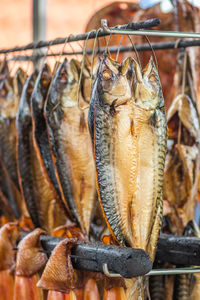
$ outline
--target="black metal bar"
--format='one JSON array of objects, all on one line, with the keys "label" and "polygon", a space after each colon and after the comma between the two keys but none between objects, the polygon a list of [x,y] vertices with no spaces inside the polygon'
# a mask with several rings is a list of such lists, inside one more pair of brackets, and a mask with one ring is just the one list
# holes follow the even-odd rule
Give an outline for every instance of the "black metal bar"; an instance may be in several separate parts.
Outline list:
[{"label": "black metal bar", "polygon": [[156,255],[156,259],[165,262],[171,263],[177,265],[191,266],[192,265],[200,265],[200,239],[195,237],[173,236],[174,235],[161,234],[159,239],[157,252]]},{"label": "black metal bar", "polygon": [[[90,243],[92,242],[78,242],[76,246],[72,248],[71,257],[72,263],[74,268],[84,270],[96,272],[103,272],[103,264],[107,264],[108,270],[112,273],[116,273],[126,278],[131,278],[137,276],[141,276],[147,274],[152,268],[152,263],[148,254],[144,250],[140,249],[135,249],[117,246],[110,245],[106,245],[100,242]],[[42,246],[45,251],[52,251],[57,244],[63,239],[59,238],[54,238],[49,236],[41,235],[40,239]]]},{"label": "black metal bar", "polygon": [[[67,42],[72,42],[84,40],[89,39],[94,39],[96,36],[101,37],[110,35],[111,34],[105,32],[104,30],[100,28],[99,30],[93,30],[93,31],[77,35],[72,35],[68,37],[64,38],[57,38],[53,40],[48,41],[44,41],[34,42],[24,46],[11,48],[9,49],[0,49],[0,54],[4,54],[13,52],[20,51],[35,49],[66,43]],[[148,28],[157,26],[161,23],[159,19],[150,19],[148,20],[143,21],[136,23],[131,23],[119,26],[119,25],[115,27],[111,27],[110,29],[131,30],[136,30]]]},{"label": "black metal bar", "polygon": [[[146,44],[136,45],[137,52],[138,51],[152,51],[151,47],[155,50],[164,50],[169,49],[184,48],[191,47],[200,46],[200,40],[184,40],[180,41],[177,45],[177,42],[154,43],[150,44],[152,45]],[[17,57],[13,57],[9,60],[20,60],[18,61],[34,60],[36,56],[15,56]],[[134,51],[134,48],[129,46],[123,46],[121,47],[120,48],[120,52],[130,52]],[[83,51],[76,51],[74,52],[63,52],[62,55],[66,56],[71,55],[83,55]],[[45,56],[49,57],[54,56],[59,56],[60,54],[61,53],[50,53],[46,55],[44,54],[38,55],[39,58]],[[114,47],[109,47],[109,52],[112,53],[116,53],[120,47],[116,46],[112,46]],[[98,53],[102,53],[104,52],[106,48],[102,47],[98,49]],[[87,49],[86,52],[88,54],[92,54],[93,50],[94,49]]]},{"label": "black metal bar", "polygon": [[[80,241],[72,248],[71,257],[72,263],[75,269],[77,269],[95,272],[103,272],[103,265],[107,263],[108,269],[111,273],[116,273],[126,278],[130,278],[144,275],[150,272],[152,268],[152,263],[148,255],[144,250],[111,245],[106,245],[100,242],[84,242]],[[193,237],[176,236],[165,234],[160,234],[156,256],[156,260],[163,262],[167,262],[176,265],[182,265],[186,266],[200,265],[200,239]],[[50,255],[51,252],[62,239],[46,235],[41,235],[40,240],[44,251]],[[21,240],[26,234],[26,233],[21,235]]]}]

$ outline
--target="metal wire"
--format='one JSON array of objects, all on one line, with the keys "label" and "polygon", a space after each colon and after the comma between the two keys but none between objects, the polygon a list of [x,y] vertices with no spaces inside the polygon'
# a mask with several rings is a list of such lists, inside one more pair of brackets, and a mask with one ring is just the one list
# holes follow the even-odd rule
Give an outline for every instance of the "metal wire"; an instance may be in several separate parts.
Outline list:
[{"label": "metal wire", "polygon": [[[200,273],[200,268],[196,267],[190,267],[188,268],[183,268],[159,269],[154,269],[152,270],[148,273],[143,276],[154,276],[171,275],[189,274],[198,273]],[[107,264],[103,264],[103,272],[107,277],[114,278],[118,278],[122,277],[120,274],[114,273],[109,272]]]},{"label": "metal wire", "polygon": [[200,268],[191,267],[189,268],[182,268],[166,269],[154,269],[145,275],[146,276],[151,276],[166,275],[170,275],[183,274],[187,274],[200,273]]}]

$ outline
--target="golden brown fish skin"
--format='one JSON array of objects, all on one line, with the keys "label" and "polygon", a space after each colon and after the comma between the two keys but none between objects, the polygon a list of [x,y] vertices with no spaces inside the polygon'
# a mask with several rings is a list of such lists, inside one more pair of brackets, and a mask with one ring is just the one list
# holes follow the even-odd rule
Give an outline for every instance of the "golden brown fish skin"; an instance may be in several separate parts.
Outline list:
[{"label": "golden brown fish skin", "polygon": [[51,205],[56,202],[54,202],[55,198],[54,192],[50,189],[45,177],[40,168],[40,163],[33,145],[32,124],[31,111],[30,106],[31,96],[33,89],[33,85],[35,81],[36,74],[34,72],[28,79],[24,87],[20,103],[17,120],[18,136],[18,145],[17,143],[18,151],[18,161],[19,175],[22,193],[32,220],[35,226],[36,227],[40,227],[47,230],[51,232],[55,226],[63,224],[62,212],[59,219],[54,219],[54,215],[48,211],[52,209]]},{"label": "golden brown fish skin", "polygon": [[[162,93],[161,86],[157,70],[151,58],[147,66],[143,71],[143,75],[139,69],[139,67],[136,63],[136,86],[133,94],[134,104],[134,135],[137,147],[137,183],[140,186],[134,191],[136,192],[135,199],[132,200],[132,212],[133,218],[132,229],[133,233],[136,227],[140,224],[137,232],[140,232],[138,236],[139,244],[137,245],[148,252],[153,261],[154,257],[161,225],[163,201],[162,195],[163,189],[163,179],[166,153],[167,131],[167,125],[164,107],[164,101]],[[145,201],[142,203],[141,199]],[[137,242],[137,235],[135,238]]]},{"label": "golden brown fish skin", "polygon": [[[143,77],[138,65],[136,65],[136,79],[134,92],[132,92],[130,81],[126,74],[130,68],[128,60],[121,65],[105,57],[101,64],[97,79],[94,86],[89,118],[89,123],[91,134],[93,138],[96,163],[98,189],[100,200],[108,225],[116,239],[122,244],[128,243],[133,247],[138,247],[147,250],[153,259],[159,231],[162,214],[162,184],[165,158],[166,138],[166,121],[164,109],[164,103],[159,80],[154,64],[151,60],[145,70]],[[149,78],[153,78],[153,82],[150,82]],[[148,178],[145,177],[149,174]]]},{"label": "golden brown fish skin", "polygon": [[186,300],[190,299],[191,293],[190,289],[191,281],[191,275],[185,274],[180,274],[182,275],[177,275],[175,276],[174,287],[173,300]]},{"label": "golden brown fish skin", "polygon": [[168,147],[166,162],[164,181],[164,198],[168,201],[172,211],[169,217],[173,223],[173,227],[172,229],[174,233],[182,234],[185,227],[189,220],[193,219],[196,205],[198,188],[198,176],[200,168],[199,143],[200,137],[200,133],[199,117],[196,109],[191,99],[188,95],[179,95],[174,100],[167,114],[169,133],[169,138],[171,139],[172,145]]},{"label": "golden brown fish skin", "polygon": [[16,150],[15,152],[16,146],[16,116],[18,108],[22,87],[24,85],[26,78],[25,74],[21,68],[19,68],[16,73],[11,83],[9,79],[5,82],[4,90],[5,89],[7,93],[4,105],[0,107],[1,123],[1,133],[0,137],[1,147],[0,146],[1,154],[1,158],[9,175],[10,179],[14,184],[19,191],[19,186],[17,173]]},{"label": "golden brown fish skin", "polygon": [[53,159],[55,164],[57,177],[64,201],[65,205],[69,209],[84,232],[89,233],[89,228],[96,194],[95,175],[95,170],[92,152],[92,147],[90,139],[87,121],[88,104],[83,100],[81,93],[79,96],[79,105],[83,110],[79,109],[77,99],[78,93],[79,67],[74,59],[69,62],[65,61],[59,68],[56,75],[53,80],[48,96],[45,109],[49,135],[52,148]]},{"label": "golden brown fish skin", "polygon": [[18,107],[21,90],[22,85],[25,81],[25,75],[23,71],[19,68],[16,73],[13,79],[10,78],[8,74],[5,77],[1,86],[0,115],[0,155],[2,171],[5,174],[4,181],[6,180],[9,187],[5,195],[8,193],[8,198],[9,200],[16,218],[19,218],[21,214],[27,214],[24,202],[22,201],[21,196],[19,189],[19,185],[17,171],[16,144],[16,115]]},{"label": "golden brown fish skin", "polygon": [[30,99],[33,88],[34,82],[35,82],[36,74],[32,73],[28,78],[23,88],[16,120],[17,132],[18,136],[17,137],[17,154],[18,172],[21,192],[22,194],[31,218],[35,227],[40,227],[40,223],[39,218],[37,211],[37,207],[35,202],[34,189],[33,172],[31,167],[32,163],[31,150],[32,152],[32,124],[30,112]]},{"label": "golden brown fish skin", "polygon": [[16,202],[16,200],[13,189],[12,188],[10,180],[9,180],[1,161],[0,162],[0,186],[2,193],[2,199],[3,197],[12,211],[10,216],[12,217],[14,215],[15,218],[18,219],[20,218],[20,211],[18,206]]},{"label": "golden brown fish skin", "polygon": [[33,127],[33,133],[34,145],[38,155],[43,171],[47,175],[46,177],[50,185],[55,187],[59,195],[58,185],[55,177],[55,173],[53,167],[53,162],[52,162],[47,133],[46,128],[46,123],[43,114],[44,104],[47,94],[51,79],[51,73],[49,68],[47,64],[44,64],[38,75],[34,88],[31,98],[31,108]]},{"label": "golden brown fish skin", "polygon": [[[117,241],[125,246],[126,243],[127,236],[131,236],[127,213],[129,209],[129,205],[128,201],[124,201],[124,214],[120,210],[117,186],[118,183],[115,177],[115,150],[110,148],[117,146],[116,143],[118,125],[116,120],[118,120],[118,115],[124,116],[123,120],[125,128],[124,132],[128,135],[127,139],[130,139],[131,134],[130,133],[131,121],[133,117],[133,113],[130,102],[131,96],[131,90],[125,73],[124,75],[120,73],[121,64],[118,64],[104,56],[100,65],[96,80],[93,87],[88,118],[90,131],[93,142],[96,165],[98,191],[101,207],[107,224],[110,230]],[[125,222],[124,227],[128,229],[125,237],[122,227],[123,228],[123,221]],[[121,213],[124,215],[124,221],[121,217]],[[124,150],[128,152],[127,146]],[[120,106],[121,102],[125,104]]]},{"label": "golden brown fish skin", "polygon": [[[48,65],[44,64],[38,75],[31,97],[31,110],[33,130],[33,142],[37,157],[37,161],[39,161],[40,166],[40,170],[43,176],[46,180],[48,184],[49,188],[54,196],[54,200],[50,202],[47,214],[47,219],[49,219],[49,227],[52,231],[52,229],[65,223],[67,213],[63,204],[61,200],[61,196],[56,177],[50,149],[45,119],[43,114],[44,110],[44,104],[50,83],[51,79],[51,74]],[[45,188],[47,185],[45,183]]]},{"label": "golden brown fish skin", "polygon": [[[60,102],[60,98],[67,80],[67,75],[66,68],[67,60],[63,60],[65,61],[60,65],[59,65],[51,84],[45,105],[44,112],[45,117],[47,124],[47,128],[51,150],[53,162],[55,166],[56,176],[58,182],[62,197],[63,202],[68,212],[69,216],[73,217],[72,216],[72,210],[75,215],[75,219],[79,219],[73,200],[71,187],[70,182],[67,171],[65,167],[66,162],[63,158],[63,151],[60,150],[60,136],[59,131],[61,124],[63,113],[59,106]],[[60,172],[62,175],[59,176]]]}]

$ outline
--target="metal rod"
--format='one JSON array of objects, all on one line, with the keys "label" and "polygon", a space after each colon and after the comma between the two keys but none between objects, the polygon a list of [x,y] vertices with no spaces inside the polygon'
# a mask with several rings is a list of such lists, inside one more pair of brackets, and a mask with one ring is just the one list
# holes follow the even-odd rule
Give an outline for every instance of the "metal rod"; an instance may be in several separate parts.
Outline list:
[{"label": "metal rod", "polygon": [[166,269],[154,269],[152,270],[147,274],[144,276],[149,276],[166,275],[170,275],[183,274],[187,274],[200,273],[200,268],[196,268],[192,267],[190,268],[182,268]]},{"label": "metal rod", "polygon": [[[17,47],[6,49],[0,49],[0,54],[4,54],[14,52],[41,48],[49,46],[57,45],[72,42],[84,40],[89,39],[94,39],[96,36],[101,37],[106,36],[111,34],[106,32],[102,29],[98,29],[100,30],[93,30],[93,31],[82,34],[76,35],[70,35],[69,37],[63,38],[57,38],[53,40],[48,41],[44,41],[34,42],[24,46]],[[125,29],[132,30],[138,30],[142,28],[148,28],[152,27],[157,26],[161,23],[159,19],[149,19],[151,20],[147,20],[136,23],[131,23],[119,26],[119,25],[115,27],[112,27],[113,30],[117,28],[121,30],[127,30]]]},{"label": "metal rod", "polygon": [[144,35],[151,36],[169,37],[186,38],[200,38],[200,33],[179,32],[171,31],[166,31],[148,30],[140,30],[136,31],[128,30],[110,30],[110,34],[122,34],[135,35],[146,36]]},{"label": "metal rod", "polygon": [[[157,50],[163,50],[170,49],[183,48],[200,46],[200,40],[183,40],[178,43],[174,42],[154,43],[151,44],[152,48],[156,51]],[[15,56],[11,58],[10,57],[9,61],[13,61],[17,60],[21,61],[34,60],[36,56]],[[137,51],[151,51],[151,48],[149,44],[137,44],[139,45],[135,45]],[[62,55],[66,56],[77,55],[83,55],[83,51],[76,51],[74,52],[63,52]],[[120,48],[120,52],[130,52],[134,51],[133,47],[129,46],[123,46],[121,47]],[[117,46],[113,46],[109,47],[109,53],[115,53],[117,52],[119,47]],[[60,53],[50,53],[44,56],[48,56],[46,57],[58,56],[61,54]],[[102,53],[107,49],[104,47],[102,47],[98,49],[98,53]],[[88,54],[92,54],[93,49],[87,49],[86,52]],[[38,57],[42,57],[45,55],[43,54],[39,54]]]},{"label": "metal rod", "polygon": [[112,34],[119,34],[138,35],[156,36],[167,37],[188,38],[200,38],[200,33],[187,32],[169,31],[150,30],[137,30],[139,31],[134,30],[130,30],[126,28],[126,30],[115,28],[109,28],[107,24],[107,20],[106,19],[102,19],[101,22],[101,24],[103,28],[107,33]]}]

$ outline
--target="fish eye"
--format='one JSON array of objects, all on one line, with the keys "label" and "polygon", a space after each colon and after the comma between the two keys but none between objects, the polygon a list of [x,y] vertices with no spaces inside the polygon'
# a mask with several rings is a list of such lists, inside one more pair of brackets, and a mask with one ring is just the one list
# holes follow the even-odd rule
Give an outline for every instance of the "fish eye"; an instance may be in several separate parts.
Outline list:
[{"label": "fish eye", "polygon": [[154,74],[151,74],[149,78],[150,83],[151,82],[155,82],[156,80],[156,78]]},{"label": "fish eye", "polygon": [[111,70],[107,69],[103,71],[103,77],[106,81],[107,80],[111,79],[112,75],[112,74]]}]

